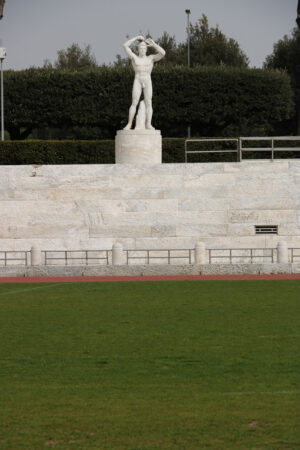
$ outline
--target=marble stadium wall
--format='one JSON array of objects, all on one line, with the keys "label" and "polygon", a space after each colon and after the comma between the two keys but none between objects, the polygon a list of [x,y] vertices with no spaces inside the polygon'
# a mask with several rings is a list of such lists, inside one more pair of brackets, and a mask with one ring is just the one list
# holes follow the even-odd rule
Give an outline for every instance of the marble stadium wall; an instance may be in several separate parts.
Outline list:
[{"label": "marble stadium wall", "polygon": [[[286,241],[289,247],[300,247],[300,159],[288,160],[258,160],[239,163],[183,164],[160,164],[151,166],[113,165],[7,166],[0,166],[0,250],[26,250],[35,244],[43,250],[111,249],[112,245],[118,241],[127,249],[193,248],[198,240],[203,241],[208,248],[240,248],[275,247],[280,240]],[[278,225],[278,235],[255,235],[255,225]]]}]

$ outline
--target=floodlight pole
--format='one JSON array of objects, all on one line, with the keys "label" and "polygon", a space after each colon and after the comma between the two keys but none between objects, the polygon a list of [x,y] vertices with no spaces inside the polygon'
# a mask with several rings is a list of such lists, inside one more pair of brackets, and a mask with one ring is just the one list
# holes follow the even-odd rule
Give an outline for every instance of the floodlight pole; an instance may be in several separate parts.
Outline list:
[{"label": "floodlight pole", "polygon": [[1,58],[1,140],[4,141],[4,95],[3,78],[3,58]]},{"label": "floodlight pole", "polygon": [[[190,9],[186,9],[185,11],[187,15],[187,64],[189,68],[190,66],[190,15],[191,13]],[[187,135],[189,139],[191,136],[191,128],[189,125],[187,129]]]}]

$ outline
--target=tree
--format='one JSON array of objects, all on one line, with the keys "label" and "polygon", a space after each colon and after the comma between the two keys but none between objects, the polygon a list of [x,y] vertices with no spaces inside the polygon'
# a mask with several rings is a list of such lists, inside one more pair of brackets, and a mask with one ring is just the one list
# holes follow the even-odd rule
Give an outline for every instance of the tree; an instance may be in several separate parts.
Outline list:
[{"label": "tree", "polygon": [[0,0],[0,18],[1,20],[3,16],[3,12],[5,1],[5,0]]},{"label": "tree", "polygon": [[297,14],[297,18],[296,20],[299,30],[300,28],[300,0],[298,0]]},{"label": "tree", "polygon": [[[190,27],[190,43],[191,65],[199,64],[208,66],[221,65],[236,67],[247,67],[249,62],[247,57],[240,48],[238,42],[231,38],[228,38],[222,33],[218,27],[210,29],[207,17],[203,14],[201,18],[197,21],[195,25],[191,24]],[[187,43],[183,46],[186,47]]]},{"label": "tree", "polygon": [[295,130],[298,136],[300,133],[300,29],[295,28],[290,37],[286,35],[274,45],[273,53],[267,57],[264,66],[265,68],[276,69],[282,69],[287,71],[291,78],[295,98],[297,113]]},{"label": "tree", "polygon": [[[204,66],[218,66],[220,65],[234,67],[247,67],[249,62],[247,57],[240,48],[238,42],[231,38],[227,38],[218,27],[214,28],[209,27],[207,16],[203,15],[194,25],[190,23],[190,44],[191,66],[201,65]],[[177,43],[175,37],[170,35],[166,32],[155,41],[166,50],[166,56],[162,62],[166,64],[170,63],[174,65],[187,65],[187,42]],[[118,54],[114,65],[126,65],[127,61]]]},{"label": "tree", "polygon": [[166,56],[161,62],[167,64],[169,63],[181,65],[186,65],[186,54],[184,54],[183,44],[177,44],[175,36],[171,36],[165,31],[162,36],[157,39],[157,43],[166,51]]},{"label": "tree", "polygon": [[57,59],[52,66],[51,62],[49,60],[45,60],[44,64],[44,68],[51,69],[53,68],[58,69],[66,70],[81,71],[97,67],[97,63],[95,57],[91,52],[91,45],[86,45],[82,50],[79,45],[75,43],[73,43],[65,50],[62,49],[57,51]]}]

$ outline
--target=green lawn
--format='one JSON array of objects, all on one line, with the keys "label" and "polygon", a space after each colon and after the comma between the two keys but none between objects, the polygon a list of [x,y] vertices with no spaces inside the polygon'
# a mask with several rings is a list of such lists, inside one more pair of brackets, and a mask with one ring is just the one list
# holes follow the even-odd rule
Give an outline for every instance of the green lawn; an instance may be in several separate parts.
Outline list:
[{"label": "green lawn", "polygon": [[0,291],[0,449],[39,449],[51,447],[61,449],[300,449],[300,313],[300,280],[280,281],[210,281],[26,284],[0,284]]}]

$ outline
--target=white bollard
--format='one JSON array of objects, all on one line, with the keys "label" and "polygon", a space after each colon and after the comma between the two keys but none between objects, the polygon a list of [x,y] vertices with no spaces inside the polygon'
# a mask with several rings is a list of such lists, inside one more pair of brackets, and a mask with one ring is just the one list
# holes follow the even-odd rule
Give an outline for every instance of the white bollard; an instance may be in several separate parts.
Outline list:
[{"label": "white bollard", "polygon": [[33,266],[37,266],[42,264],[42,253],[39,247],[35,246],[32,246],[31,249],[31,265]]},{"label": "white bollard", "polygon": [[123,246],[119,243],[118,242],[114,244],[112,248],[112,264],[115,265],[123,265],[124,263],[124,259]]},{"label": "white bollard", "polygon": [[200,241],[196,243],[195,250],[195,264],[206,264],[206,250],[205,243]]},{"label": "white bollard", "polygon": [[280,263],[288,263],[288,250],[287,245],[285,241],[280,241],[277,246],[277,262]]}]

